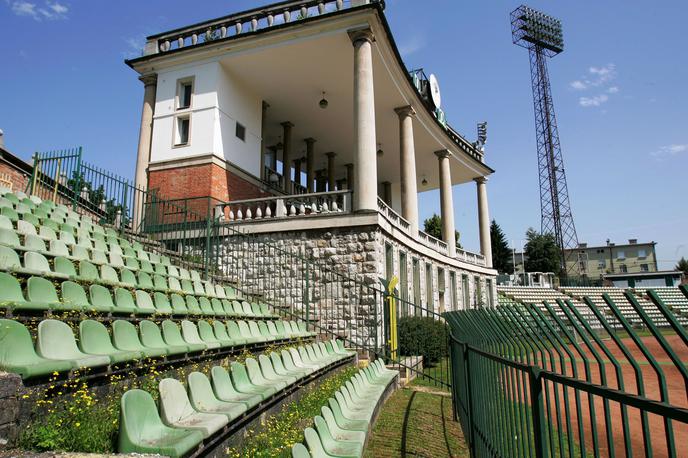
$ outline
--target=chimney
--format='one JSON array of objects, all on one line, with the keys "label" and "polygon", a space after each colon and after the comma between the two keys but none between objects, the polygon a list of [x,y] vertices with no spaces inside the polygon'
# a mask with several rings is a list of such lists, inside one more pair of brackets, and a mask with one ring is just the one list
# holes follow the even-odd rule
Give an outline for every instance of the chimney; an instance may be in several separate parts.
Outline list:
[{"label": "chimney", "polygon": [[3,150],[5,146],[4,143],[4,134],[2,130],[0,128],[0,148],[3,148]]},{"label": "chimney", "polygon": [[630,239],[628,240],[630,245],[634,245],[637,244],[637,239]]},{"label": "chimney", "polygon": [[587,248],[587,243],[585,242],[579,242],[578,247],[581,248]]}]

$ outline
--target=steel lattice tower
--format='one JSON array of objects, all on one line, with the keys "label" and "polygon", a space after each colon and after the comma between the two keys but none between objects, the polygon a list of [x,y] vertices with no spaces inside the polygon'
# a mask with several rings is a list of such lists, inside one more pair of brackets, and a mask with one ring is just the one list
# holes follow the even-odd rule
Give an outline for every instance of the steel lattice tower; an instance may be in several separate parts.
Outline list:
[{"label": "steel lattice tower", "polygon": [[[563,52],[563,35],[560,21],[526,6],[521,6],[511,13],[513,43],[528,49],[529,53],[536,128],[541,212],[541,232],[553,234],[561,251],[561,262],[562,272],[566,271],[566,249],[575,248],[579,245],[570,205],[565,172],[549,78],[546,59]],[[578,263],[574,263],[574,270],[578,272]]]}]

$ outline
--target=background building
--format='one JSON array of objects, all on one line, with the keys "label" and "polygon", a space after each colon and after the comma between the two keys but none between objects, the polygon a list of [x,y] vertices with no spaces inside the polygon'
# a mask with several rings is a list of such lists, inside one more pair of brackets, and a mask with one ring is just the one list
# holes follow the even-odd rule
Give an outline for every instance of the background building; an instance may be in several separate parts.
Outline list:
[{"label": "background building", "polygon": [[655,245],[655,241],[639,243],[637,239],[630,239],[624,244],[617,244],[607,240],[606,245],[590,246],[586,243],[580,243],[576,249],[566,250],[567,256],[567,270],[574,268],[576,263],[581,276],[585,276],[591,279],[601,279],[607,274],[645,273],[658,271]]}]

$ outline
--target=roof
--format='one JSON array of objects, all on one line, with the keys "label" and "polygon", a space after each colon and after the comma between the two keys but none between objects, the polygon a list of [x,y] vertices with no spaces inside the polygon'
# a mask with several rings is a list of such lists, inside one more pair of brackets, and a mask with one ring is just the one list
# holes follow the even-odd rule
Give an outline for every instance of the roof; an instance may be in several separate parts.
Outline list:
[{"label": "roof", "polygon": [[585,247],[581,247],[569,248],[565,249],[565,251],[576,251],[592,249],[611,248],[631,247],[651,245],[653,246],[658,243],[654,241],[648,242],[639,242],[632,244],[627,243],[623,244],[606,245],[597,245],[593,246],[589,245]]},{"label": "roof", "polygon": [[652,272],[635,272],[621,273],[607,274],[603,275],[603,278],[617,278],[640,277],[655,277],[678,276],[682,276],[684,272],[678,271],[654,271]]}]

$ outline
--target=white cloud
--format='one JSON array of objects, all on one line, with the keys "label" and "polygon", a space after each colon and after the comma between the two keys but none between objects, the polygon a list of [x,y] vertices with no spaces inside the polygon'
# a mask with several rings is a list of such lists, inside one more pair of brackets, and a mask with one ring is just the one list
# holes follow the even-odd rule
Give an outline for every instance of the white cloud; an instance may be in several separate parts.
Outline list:
[{"label": "white cloud", "polygon": [[650,153],[651,156],[661,160],[661,159],[674,156],[688,152],[688,144],[673,144],[669,145],[663,146],[657,150]]},{"label": "white cloud", "polygon": [[56,1],[54,2],[46,1],[43,6],[39,6],[38,3],[25,0],[6,0],[12,11],[15,15],[22,16],[27,16],[32,18],[37,21],[40,21],[44,19],[51,20],[66,19],[69,11],[68,7]]},{"label": "white cloud", "polygon": [[123,53],[124,57],[128,59],[140,57],[144,48],[146,40],[144,34],[139,36],[135,36],[124,38],[127,48]]},{"label": "white cloud", "polygon": [[422,36],[414,36],[408,41],[399,46],[399,53],[403,56],[401,57],[406,57],[422,49],[425,45],[425,40]]},{"label": "white cloud", "polygon": [[600,95],[591,97],[580,97],[579,101],[579,105],[583,107],[598,107],[607,102],[609,98],[605,93]]},{"label": "white cloud", "polygon": [[619,92],[619,90],[618,86],[612,86],[608,88],[607,91],[610,94],[615,94]]},{"label": "white cloud", "polygon": [[571,81],[570,85],[573,89],[578,90],[584,90],[588,88],[587,84],[580,80],[576,80],[572,82]]}]

